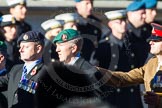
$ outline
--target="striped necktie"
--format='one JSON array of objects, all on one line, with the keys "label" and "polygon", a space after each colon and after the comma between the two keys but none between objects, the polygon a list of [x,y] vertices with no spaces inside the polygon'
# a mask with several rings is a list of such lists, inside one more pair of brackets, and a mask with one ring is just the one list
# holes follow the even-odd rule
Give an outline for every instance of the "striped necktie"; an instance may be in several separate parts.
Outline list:
[{"label": "striped necktie", "polygon": [[25,79],[27,74],[27,69],[25,65],[23,68],[23,75],[22,79]]}]

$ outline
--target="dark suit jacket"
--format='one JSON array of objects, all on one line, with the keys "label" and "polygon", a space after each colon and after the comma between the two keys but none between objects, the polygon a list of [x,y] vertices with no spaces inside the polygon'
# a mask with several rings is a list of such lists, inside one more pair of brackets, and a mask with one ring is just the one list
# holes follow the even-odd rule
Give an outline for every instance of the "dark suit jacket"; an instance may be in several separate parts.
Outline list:
[{"label": "dark suit jacket", "polygon": [[[103,77],[103,75],[92,65],[83,58],[81,57],[74,63],[74,67],[75,66],[78,68],[88,76],[91,82],[91,84],[95,84],[99,83],[99,79],[100,81]],[[93,92],[96,94],[94,95],[101,96],[102,94],[102,90],[99,88],[103,85],[95,85],[95,90]]]},{"label": "dark suit jacket", "polygon": [[[39,63],[41,64],[36,65],[32,70],[36,67],[37,67],[37,72],[35,75],[31,75],[31,70],[27,76],[27,78],[38,83],[38,87],[36,88],[36,92],[35,94],[29,93],[29,92],[22,89],[18,88],[18,85],[20,81],[22,74],[22,72],[23,64],[19,65],[16,65],[12,68],[10,73],[7,78],[1,78],[0,83],[1,86],[3,86],[7,84],[8,82],[8,108],[46,108],[51,108],[51,107],[56,105],[57,104],[59,104],[56,101],[56,97],[55,97],[51,95],[51,91],[47,90],[51,87],[52,87],[52,80],[48,74],[45,68],[43,63]],[[53,104],[53,103],[57,103],[54,105]]]}]

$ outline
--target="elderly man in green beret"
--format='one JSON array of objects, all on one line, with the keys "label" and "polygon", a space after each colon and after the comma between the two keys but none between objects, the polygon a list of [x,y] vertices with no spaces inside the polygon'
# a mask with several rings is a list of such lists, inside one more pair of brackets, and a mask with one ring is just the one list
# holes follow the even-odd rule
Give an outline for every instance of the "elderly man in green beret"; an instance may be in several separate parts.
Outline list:
[{"label": "elderly man in green beret", "polygon": [[[54,38],[53,43],[56,44],[56,52],[58,53],[59,59],[60,61],[65,63],[66,64],[75,66],[79,69],[85,72],[86,72],[86,73],[90,78],[92,82],[92,83],[97,82],[96,77],[98,80],[99,76],[99,73],[95,67],[94,67],[90,64],[83,58],[81,56],[81,52],[83,43],[83,39],[81,35],[79,35],[78,31],[77,31],[73,29],[66,29],[62,31]],[[99,88],[98,90],[97,88],[97,92],[100,92]],[[98,73],[98,75],[95,74]]]},{"label": "elderly man in green beret", "polygon": [[58,52],[59,60],[62,62],[66,62],[64,63],[73,65],[80,57],[80,55],[83,43],[83,39],[76,30],[71,29],[67,29],[62,31],[54,38],[53,43],[55,43],[57,47],[56,50],[57,54]]}]

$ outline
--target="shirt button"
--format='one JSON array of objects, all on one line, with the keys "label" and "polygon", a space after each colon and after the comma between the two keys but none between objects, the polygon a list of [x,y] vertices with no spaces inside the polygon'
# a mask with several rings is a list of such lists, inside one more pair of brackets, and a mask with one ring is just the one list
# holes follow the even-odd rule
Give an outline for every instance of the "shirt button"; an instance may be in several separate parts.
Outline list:
[{"label": "shirt button", "polygon": [[118,93],[121,91],[119,87],[117,90]]},{"label": "shirt button", "polygon": [[133,87],[132,89],[131,87],[130,92],[133,93],[134,91]]}]

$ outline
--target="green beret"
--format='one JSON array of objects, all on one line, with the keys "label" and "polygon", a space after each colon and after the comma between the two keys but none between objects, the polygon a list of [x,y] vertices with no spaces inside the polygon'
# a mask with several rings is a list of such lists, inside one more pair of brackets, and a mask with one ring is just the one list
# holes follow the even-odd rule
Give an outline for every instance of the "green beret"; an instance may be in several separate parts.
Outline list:
[{"label": "green beret", "polygon": [[73,29],[66,29],[62,31],[54,38],[53,43],[61,43],[72,40],[73,39],[80,37],[79,33],[77,33],[79,32]]},{"label": "green beret", "polygon": [[0,52],[3,52],[1,51],[6,52],[7,52],[7,48],[6,44],[2,41],[0,41]]}]

